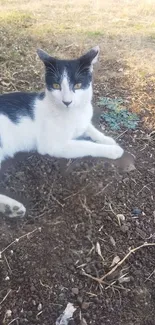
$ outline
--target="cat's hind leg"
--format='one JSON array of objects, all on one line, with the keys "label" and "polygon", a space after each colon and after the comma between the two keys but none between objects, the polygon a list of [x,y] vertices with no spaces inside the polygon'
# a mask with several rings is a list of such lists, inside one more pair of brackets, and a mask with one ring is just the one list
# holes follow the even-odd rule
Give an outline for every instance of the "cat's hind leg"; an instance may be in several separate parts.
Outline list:
[{"label": "cat's hind leg", "polygon": [[7,216],[11,218],[18,217],[24,217],[25,213],[26,213],[26,209],[23,204],[5,195],[0,194],[0,212]]}]

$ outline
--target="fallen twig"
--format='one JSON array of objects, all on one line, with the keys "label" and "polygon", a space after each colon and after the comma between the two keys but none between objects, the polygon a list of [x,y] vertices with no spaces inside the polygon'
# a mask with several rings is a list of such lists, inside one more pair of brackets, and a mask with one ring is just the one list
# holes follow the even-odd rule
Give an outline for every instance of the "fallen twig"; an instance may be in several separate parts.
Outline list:
[{"label": "fallen twig", "polygon": [[101,280],[105,279],[106,277],[107,279],[107,276],[111,275],[118,267],[124,263],[124,262],[131,254],[144,247],[153,246],[155,246],[155,243],[147,243],[147,242],[137,247],[130,250],[123,259],[118,262],[110,271],[103,276],[102,275]]},{"label": "fallen twig", "polygon": [[[125,261],[131,254],[144,247],[153,246],[155,246],[155,243],[149,243],[145,242],[145,243],[141,245],[130,250],[124,257],[124,258],[119,261],[109,272],[102,276],[103,277],[98,278],[86,273],[87,272],[83,271],[83,275],[84,275],[90,278],[95,281],[96,281],[100,284],[110,285],[108,284],[110,283],[105,282],[104,279],[105,279],[114,272],[115,272],[116,269],[125,262]],[[121,289],[124,287],[119,287]],[[118,286],[116,287],[118,288]]]},{"label": "fallen twig", "polygon": [[18,317],[16,318],[15,318],[8,323],[8,325],[14,324],[12,323],[16,321],[19,320],[19,317]]},{"label": "fallen twig", "polygon": [[21,239],[25,237],[27,237],[33,233],[37,231],[41,231],[41,228],[39,227],[37,228],[36,228],[32,231],[25,234],[18,238],[17,238],[7,246],[1,251],[0,252],[0,258],[2,254],[3,253],[11,246],[15,243],[19,241]]},{"label": "fallen twig", "polygon": [[0,305],[5,301],[8,296],[12,291],[12,289],[10,289],[5,296],[0,302]]}]

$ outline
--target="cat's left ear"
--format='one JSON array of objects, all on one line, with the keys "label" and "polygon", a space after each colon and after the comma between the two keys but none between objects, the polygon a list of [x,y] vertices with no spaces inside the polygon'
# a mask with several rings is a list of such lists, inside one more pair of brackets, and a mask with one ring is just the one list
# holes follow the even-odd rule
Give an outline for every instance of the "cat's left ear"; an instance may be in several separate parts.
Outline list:
[{"label": "cat's left ear", "polygon": [[45,65],[46,66],[50,63],[51,63],[56,60],[53,58],[46,52],[41,49],[39,49],[38,48],[37,53],[41,61],[43,61],[43,62]]},{"label": "cat's left ear", "polygon": [[93,66],[98,60],[98,58],[100,50],[99,46],[97,46],[93,48],[80,58],[80,59],[85,61],[87,65],[88,64],[90,65],[92,70],[93,70]]}]

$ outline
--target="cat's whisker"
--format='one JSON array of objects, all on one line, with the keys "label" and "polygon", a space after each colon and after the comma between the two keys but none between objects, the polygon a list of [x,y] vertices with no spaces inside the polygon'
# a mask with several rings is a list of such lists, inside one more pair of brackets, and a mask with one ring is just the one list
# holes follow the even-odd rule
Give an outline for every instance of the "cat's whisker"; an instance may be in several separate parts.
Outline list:
[{"label": "cat's whisker", "polygon": [[81,74],[85,71],[88,72],[89,71],[89,67],[82,67],[84,68],[77,71],[79,72],[76,72],[76,78],[77,78],[81,75],[83,75]]}]

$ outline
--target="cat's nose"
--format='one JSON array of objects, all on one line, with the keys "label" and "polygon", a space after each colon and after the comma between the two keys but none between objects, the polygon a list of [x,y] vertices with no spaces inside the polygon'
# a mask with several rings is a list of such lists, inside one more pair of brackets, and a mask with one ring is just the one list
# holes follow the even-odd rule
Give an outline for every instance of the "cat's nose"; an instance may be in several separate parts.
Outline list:
[{"label": "cat's nose", "polygon": [[64,104],[65,105],[68,107],[72,102],[73,101],[68,102],[66,101],[62,101]]}]

